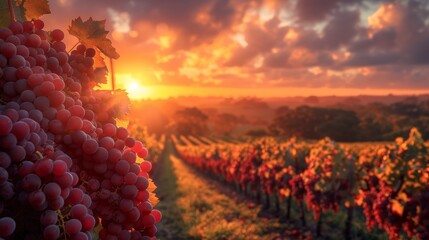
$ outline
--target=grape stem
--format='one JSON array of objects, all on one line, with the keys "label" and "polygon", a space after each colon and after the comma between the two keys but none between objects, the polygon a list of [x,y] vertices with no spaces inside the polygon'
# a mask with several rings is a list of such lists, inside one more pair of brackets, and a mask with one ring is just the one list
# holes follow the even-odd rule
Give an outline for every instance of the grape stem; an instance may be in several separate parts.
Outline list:
[{"label": "grape stem", "polygon": [[76,48],[76,46],[81,42],[79,41],[66,53],[70,54],[71,51],[75,48]]},{"label": "grape stem", "polygon": [[59,222],[60,222],[59,226],[63,229],[64,239],[67,240],[67,235],[65,231],[65,223],[64,218],[62,214],[61,210],[58,210],[56,211],[58,216],[59,216]]},{"label": "grape stem", "polygon": [[9,11],[10,13],[11,22],[15,22],[16,21],[13,5],[12,0],[8,0]]},{"label": "grape stem", "polygon": [[110,65],[111,77],[112,91],[116,90],[115,89],[115,82],[114,71],[113,60],[112,58],[108,58],[110,59]]}]

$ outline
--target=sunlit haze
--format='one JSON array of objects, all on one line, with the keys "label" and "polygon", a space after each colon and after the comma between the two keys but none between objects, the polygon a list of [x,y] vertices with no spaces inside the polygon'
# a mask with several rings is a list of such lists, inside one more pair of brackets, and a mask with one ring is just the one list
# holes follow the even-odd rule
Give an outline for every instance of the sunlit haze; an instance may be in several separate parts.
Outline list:
[{"label": "sunlit haze", "polygon": [[[156,1],[143,0],[107,1],[62,0],[51,2],[51,9],[54,14],[43,17],[49,27],[66,29],[71,20],[80,16],[85,20],[91,16],[95,19],[106,19],[110,37],[121,57],[114,62],[117,87],[126,89],[132,99],[149,98],[166,98],[174,96],[248,96],[273,97],[290,96],[420,94],[429,92],[429,47],[428,43],[429,5],[428,1],[379,1],[359,0],[353,1],[339,0],[319,1],[303,0],[297,1],[273,0],[243,1],[239,0],[223,1],[218,0],[198,1],[193,0],[173,1],[162,0]],[[68,36],[65,43],[72,47],[78,39]],[[111,88],[110,82],[102,88]]]}]

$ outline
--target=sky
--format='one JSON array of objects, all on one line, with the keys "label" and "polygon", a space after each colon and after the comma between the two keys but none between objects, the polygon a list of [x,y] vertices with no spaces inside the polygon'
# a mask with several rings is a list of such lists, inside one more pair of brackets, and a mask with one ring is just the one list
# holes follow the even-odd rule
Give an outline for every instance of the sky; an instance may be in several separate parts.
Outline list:
[{"label": "sky", "polygon": [[[423,0],[228,0],[50,0],[52,14],[42,17],[48,28],[67,29],[72,20],[80,16],[85,20],[92,16],[95,20],[107,19],[106,27],[110,32],[109,36],[121,57],[114,62],[117,87],[128,89],[131,98],[164,98],[183,95],[210,96],[267,96],[351,95],[368,94],[372,95],[429,93],[429,1]],[[78,40],[69,35],[65,40],[68,46],[73,46]]]}]

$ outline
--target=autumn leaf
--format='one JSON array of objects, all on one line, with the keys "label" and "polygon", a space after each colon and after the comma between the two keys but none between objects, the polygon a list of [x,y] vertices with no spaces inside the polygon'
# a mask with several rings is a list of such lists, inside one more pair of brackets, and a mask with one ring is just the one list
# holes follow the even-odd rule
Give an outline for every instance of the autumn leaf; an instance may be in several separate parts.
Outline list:
[{"label": "autumn leaf", "polygon": [[154,192],[157,187],[156,186],[153,182],[152,179],[149,179],[149,185],[147,189],[149,192],[150,193],[149,200],[151,203],[154,208],[159,202],[159,199],[157,197]]},{"label": "autumn leaf", "polygon": [[[40,18],[42,15],[51,13],[49,5],[48,0],[12,0],[13,7],[15,15],[15,20],[20,21],[30,20]],[[4,1],[0,1],[0,26],[7,26],[11,23],[11,18],[9,10],[8,1],[2,0]]]},{"label": "autumn leaf", "polygon": [[113,46],[111,41],[107,37],[108,31],[105,30],[105,26],[106,20],[97,21],[90,18],[84,22],[81,17],[79,17],[72,21],[71,25],[68,30],[70,34],[78,38],[81,43],[87,47],[92,47],[97,49],[105,55],[110,58],[116,59],[119,58],[119,54],[118,54]]},{"label": "autumn leaf", "polygon": [[102,67],[95,67],[94,70],[94,75],[95,75],[94,79],[96,83],[100,83],[104,84],[107,83],[107,73],[108,71],[106,66]]},{"label": "autumn leaf", "polygon": [[31,20],[32,19],[36,19],[41,17],[42,15],[51,13],[49,5],[48,0],[17,0],[17,5],[19,5],[23,11],[23,13],[27,19]]},{"label": "autumn leaf", "polygon": [[400,202],[401,201],[399,201],[395,199],[393,199],[392,202],[392,210],[396,212],[397,213],[402,216],[403,215],[404,207]]}]

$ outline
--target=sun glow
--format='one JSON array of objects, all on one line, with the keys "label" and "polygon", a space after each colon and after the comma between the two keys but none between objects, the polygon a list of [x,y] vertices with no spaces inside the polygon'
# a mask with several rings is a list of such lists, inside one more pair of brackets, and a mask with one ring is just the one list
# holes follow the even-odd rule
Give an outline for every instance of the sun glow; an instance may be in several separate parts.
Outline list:
[{"label": "sun glow", "polygon": [[118,85],[117,87],[120,89],[125,89],[125,90],[128,94],[129,98],[132,100],[136,100],[141,99],[148,98],[152,97],[153,92],[151,88],[142,85],[142,79],[133,75],[129,74],[119,74],[117,75],[115,74],[116,81]]}]

